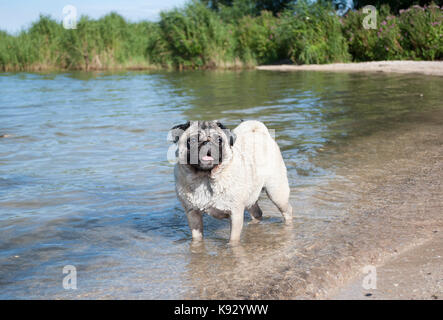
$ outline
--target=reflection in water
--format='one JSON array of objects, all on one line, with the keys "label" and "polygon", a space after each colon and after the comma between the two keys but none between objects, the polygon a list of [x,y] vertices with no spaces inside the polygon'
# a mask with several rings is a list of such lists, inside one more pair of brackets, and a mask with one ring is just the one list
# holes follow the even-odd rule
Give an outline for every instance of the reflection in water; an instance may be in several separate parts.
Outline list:
[{"label": "reflection in water", "polygon": [[[442,79],[416,75],[359,74],[308,72],[286,73],[260,71],[198,72],[149,73],[139,72],[118,73],[0,74],[0,298],[151,298],[258,297],[265,292],[272,297],[306,283],[306,270],[325,262],[315,256],[316,240],[324,238],[325,227],[347,215],[349,203],[360,199],[361,167],[373,173],[391,158],[405,154],[392,152],[406,146],[413,137],[398,143],[398,132],[412,127],[420,115],[441,108]],[[228,246],[229,222],[205,217],[205,240],[201,248],[192,247],[184,214],[175,196],[172,168],[166,157],[169,145],[166,140],[168,129],[186,119],[219,119],[231,127],[246,119],[258,119],[274,130],[288,169],[295,219],[293,230],[285,228],[275,207],[264,196],[261,206],[264,212],[264,221],[257,225],[245,225],[240,247]],[[62,289],[62,267],[69,264],[76,266],[78,271],[78,290],[74,292]],[[391,148],[380,148],[386,141],[390,141]],[[377,166],[366,163],[375,156]],[[419,118],[419,123],[426,124],[428,118]]]}]

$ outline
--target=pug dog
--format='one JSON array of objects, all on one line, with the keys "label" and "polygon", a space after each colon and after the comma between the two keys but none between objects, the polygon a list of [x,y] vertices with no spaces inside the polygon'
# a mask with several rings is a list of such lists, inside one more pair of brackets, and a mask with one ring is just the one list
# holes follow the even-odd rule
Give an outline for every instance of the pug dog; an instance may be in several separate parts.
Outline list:
[{"label": "pug dog", "polygon": [[279,147],[264,124],[258,121],[244,121],[232,131],[218,121],[192,121],[172,127],[170,132],[172,141],[177,144],[177,162],[174,169],[177,196],[184,208],[192,235],[193,240],[201,240],[203,236],[203,224],[202,215],[205,213],[219,219],[230,218],[230,242],[239,242],[244,220],[244,214],[245,208],[250,214],[254,223],[262,219],[262,211],[257,202],[262,189],[266,190],[267,195],[280,211],[286,224],[290,224],[292,220],[292,208],[289,202],[290,190],[287,177],[287,171]]}]

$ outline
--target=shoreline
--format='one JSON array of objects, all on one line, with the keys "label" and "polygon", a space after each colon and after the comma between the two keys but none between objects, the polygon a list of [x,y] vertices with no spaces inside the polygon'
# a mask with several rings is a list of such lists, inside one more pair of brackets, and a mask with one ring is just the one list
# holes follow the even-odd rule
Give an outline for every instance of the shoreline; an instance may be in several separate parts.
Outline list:
[{"label": "shoreline", "polygon": [[[317,239],[309,248],[300,248],[289,266],[304,258],[306,267],[306,275],[295,275],[289,270],[281,277],[289,283],[287,288],[280,282],[272,283],[272,289],[279,292],[271,297],[268,292],[262,292],[261,298],[304,299],[339,299],[341,294],[349,293],[344,299],[362,299],[358,291],[348,291],[349,286],[361,288],[362,268],[366,266],[375,266],[379,274],[378,280],[379,292],[372,292],[374,298],[385,299],[425,299],[442,296],[431,289],[441,284],[435,282],[431,284],[414,275],[429,264],[431,256],[420,249],[434,243],[442,235],[443,225],[441,220],[443,185],[443,142],[442,111],[430,112],[414,124],[408,124],[391,135],[386,132],[375,133],[372,137],[354,141],[360,148],[351,153],[344,147],[342,155],[337,155],[335,161],[345,164],[342,170],[336,173],[348,177],[351,186],[358,189],[359,199],[351,202],[343,219],[332,224],[317,235]],[[395,276],[400,272],[405,272],[404,282],[411,276],[415,279],[404,291],[414,286],[413,296],[396,297],[395,284],[403,284]],[[350,160],[369,148],[374,151],[357,162]],[[441,281],[443,272],[434,268],[429,271]],[[407,264],[407,257],[416,257],[416,263],[411,265]],[[390,273],[382,272],[389,269],[393,262],[396,268]],[[406,256],[406,261],[394,262]],[[402,145],[395,150],[394,145]]]},{"label": "shoreline", "polygon": [[376,267],[376,284],[374,289],[365,289],[362,284],[367,274],[362,271],[346,285],[337,289],[329,295],[328,299],[339,300],[387,300],[398,299],[409,300],[414,299],[443,300],[443,239],[442,235],[435,231],[436,236],[423,243],[412,247],[387,259],[384,263]]},{"label": "shoreline", "polygon": [[137,71],[234,71],[256,70],[269,71],[291,72],[300,71],[344,72],[383,72],[381,73],[421,74],[433,76],[443,76],[443,61],[421,61],[399,60],[394,60],[390,61],[381,61],[359,62],[342,63],[297,65],[289,64],[263,65],[231,64],[226,64],[222,66],[198,68],[199,69],[164,67],[158,65],[150,64],[145,65],[136,63],[132,65],[130,64],[116,64],[111,66],[99,67],[91,66],[87,68],[75,69],[51,67],[42,65],[38,65],[20,70],[9,68],[0,71],[0,73],[18,73],[22,72],[39,73],[72,72],[114,72]]},{"label": "shoreline", "polygon": [[[317,295],[310,295],[310,298],[339,300],[344,299],[442,299],[443,279],[443,226],[440,215],[443,209],[442,193],[443,165],[443,152],[441,120],[442,111],[433,113],[436,118],[432,120],[428,119],[427,123],[410,127],[410,132],[403,131],[400,136],[412,142],[409,146],[385,165],[393,173],[391,177],[374,176],[369,180],[372,186],[364,190],[365,195],[350,208],[351,215],[327,231],[340,233],[344,242],[357,232],[361,233],[343,253],[347,257],[332,258],[333,266],[326,271],[332,281],[324,283],[323,290]],[[362,268],[369,265],[375,267],[377,278],[377,289],[365,290],[362,284],[368,272]]]},{"label": "shoreline", "polygon": [[375,61],[369,62],[347,63],[320,64],[300,65],[264,65],[255,67],[257,70],[276,71],[286,72],[303,71],[344,72],[375,72],[398,73],[416,73],[435,76],[443,76],[443,61],[420,61],[398,60],[394,60],[392,61]]}]

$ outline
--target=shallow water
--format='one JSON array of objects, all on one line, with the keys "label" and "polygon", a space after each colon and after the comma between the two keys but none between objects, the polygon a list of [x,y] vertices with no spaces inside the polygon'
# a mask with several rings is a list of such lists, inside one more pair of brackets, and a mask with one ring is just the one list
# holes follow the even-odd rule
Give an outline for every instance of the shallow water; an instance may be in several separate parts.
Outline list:
[{"label": "shallow water", "polygon": [[[360,196],[351,167],[364,165],[371,158],[373,172],[389,155],[390,150],[384,150],[378,159],[371,136],[382,133],[387,145],[398,128],[426,121],[422,116],[443,109],[443,78],[414,75],[303,72],[289,73],[258,71],[237,72],[127,73],[64,73],[50,74],[0,73],[0,240],[0,298],[199,298],[223,296],[222,291],[228,292],[231,284],[253,279],[302,250],[294,276],[301,277],[312,242],[328,224],[346,216],[348,204]],[[258,119],[274,130],[288,169],[295,220],[293,228],[283,226],[278,213],[263,195],[262,203],[265,219],[260,225],[245,225],[240,247],[228,246],[229,223],[205,216],[205,240],[202,246],[192,246],[185,216],[175,195],[172,166],[167,159],[169,144],[166,139],[169,128],[187,119],[218,119],[233,128],[242,119]],[[66,264],[77,268],[77,290],[65,290],[62,284]]]}]

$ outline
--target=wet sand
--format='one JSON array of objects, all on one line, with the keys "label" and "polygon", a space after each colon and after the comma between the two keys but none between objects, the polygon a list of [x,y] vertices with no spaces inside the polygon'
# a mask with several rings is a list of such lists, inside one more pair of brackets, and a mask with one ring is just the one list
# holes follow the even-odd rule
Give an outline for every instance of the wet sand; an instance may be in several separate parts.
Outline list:
[{"label": "wet sand", "polygon": [[[352,233],[359,233],[342,254],[341,270],[333,268],[329,273],[337,272],[334,279],[329,283],[325,282],[325,291],[311,294],[312,297],[332,299],[442,299],[443,285],[443,196],[443,116],[442,112],[436,112],[430,125],[419,124],[399,132],[390,142],[385,140],[388,149],[390,144],[394,157],[385,163],[380,159],[380,173],[374,175],[375,171],[367,177],[368,186],[362,188],[363,196],[350,209],[350,216],[337,225],[332,229],[343,227],[342,231],[337,232],[342,235],[343,240],[352,239]],[[377,267],[377,289],[365,290],[362,284],[367,274],[361,269],[367,265]],[[364,166],[356,171],[372,170],[377,161],[368,156],[367,160],[374,163],[369,166]],[[361,146],[367,148],[378,148],[373,139],[369,144]],[[405,149],[401,146],[408,138],[411,143]],[[396,150],[394,146],[397,142],[401,148]],[[376,134],[374,138],[384,139]]]},{"label": "wet sand", "polygon": [[396,255],[381,265],[376,268],[377,282],[373,289],[365,289],[362,284],[367,273],[360,275],[346,286],[337,290],[337,292],[330,295],[331,299],[359,300],[390,299],[414,299],[443,300],[443,236],[437,232],[435,238],[403,253]]},{"label": "wet sand", "polygon": [[256,67],[259,70],[282,71],[328,71],[341,72],[345,71],[350,72],[384,72],[407,73],[416,73],[439,76],[443,76],[443,61],[377,61],[373,62],[349,63],[318,64],[304,65],[265,65]]}]

